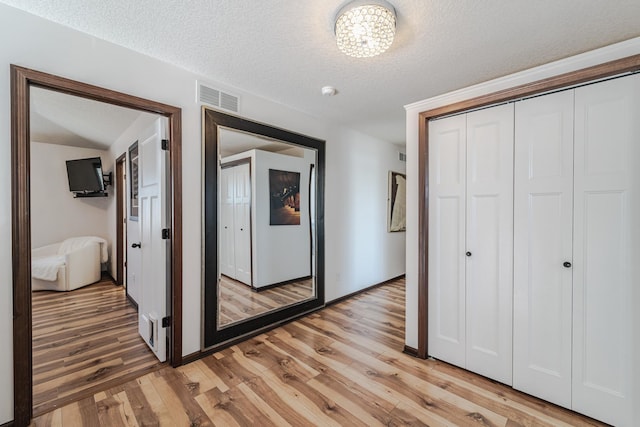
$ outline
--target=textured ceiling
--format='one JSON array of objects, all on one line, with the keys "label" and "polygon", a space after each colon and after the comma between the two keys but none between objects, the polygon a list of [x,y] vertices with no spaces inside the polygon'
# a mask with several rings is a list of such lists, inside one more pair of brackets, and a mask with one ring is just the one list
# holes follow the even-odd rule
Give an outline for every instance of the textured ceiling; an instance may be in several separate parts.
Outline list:
[{"label": "textured ceiling", "polygon": [[[284,0],[270,1],[248,0],[0,0],[40,16],[185,68],[218,82],[236,87],[329,120],[341,123],[392,143],[403,143],[405,137],[403,105],[640,35],[640,0],[390,0],[398,15],[396,40],[388,52],[376,58],[358,59],[345,56],[336,47],[332,29],[335,12],[344,4],[344,0]],[[340,93],[333,97],[322,97],[320,87],[334,85]]]}]

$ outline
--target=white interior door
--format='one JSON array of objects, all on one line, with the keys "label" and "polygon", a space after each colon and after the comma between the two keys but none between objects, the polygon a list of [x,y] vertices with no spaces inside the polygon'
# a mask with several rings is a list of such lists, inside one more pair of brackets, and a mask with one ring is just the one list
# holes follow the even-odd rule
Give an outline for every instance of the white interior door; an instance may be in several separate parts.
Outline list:
[{"label": "white interior door", "polygon": [[562,266],[566,262],[572,262],[573,176],[573,91],[565,91],[516,103],[515,125],[514,218],[514,282],[513,387],[565,407],[571,406],[572,269]]},{"label": "white interior door", "polygon": [[[126,242],[125,246],[126,262],[126,290],[129,297],[138,304],[141,298],[142,280],[142,264],[141,252],[138,247],[141,237],[140,224],[138,220],[138,214],[137,196],[134,201],[131,194],[132,190],[131,185],[135,186],[137,192],[138,174],[138,150],[132,150],[130,147],[128,151],[129,155],[128,164],[129,176],[127,182],[127,201],[126,206],[127,212],[125,216],[126,220]],[[134,208],[131,204],[135,204]]]},{"label": "white interior door", "polygon": [[128,163],[124,159],[121,163],[120,171],[120,175],[118,178],[122,184],[123,191],[116,195],[120,200],[122,210],[120,214],[123,220],[122,227],[121,242],[121,246],[117,248],[118,253],[122,255],[122,266],[121,266],[123,275],[122,280],[122,284],[125,290],[128,294],[127,287],[127,268],[126,257],[128,250],[128,239],[127,224],[128,220],[127,191],[128,185],[126,167]]},{"label": "white interior door", "polygon": [[251,286],[252,282],[251,263],[251,192],[250,166],[249,162],[233,168],[235,177],[234,219],[235,259],[236,280]]},{"label": "white interior door", "polygon": [[132,248],[132,245],[137,245],[140,241],[140,234],[139,221],[127,218],[126,233],[127,237],[126,254],[126,291],[130,298],[138,304],[140,299],[140,293],[142,285],[141,258],[141,252],[137,250],[137,246]]},{"label": "white interior door", "polygon": [[514,111],[513,103],[467,113],[466,240],[466,369],[508,384],[512,382],[512,313],[513,265],[513,167]]},{"label": "white interior door", "polygon": [[166,329],[162,327],[162,320],[167,314],[167,248],[169,240],[163,239],[162,230],[167,227],[166,167],[167,159],[167,152],[163,150],[161,145],[162,135],[162,119],[158,118],[141,136],[138,143],[139,159],[139,224],[141,232],[141,245],[140,250],[142,261],[142,293],[138,308],[139,320],[139,333],[161,362],[166,360]]},{"label": "white interior door", "polygon": [[458,366],[465,367],[465,193],[466,171],[466,115],[459,115],[429,122],[429,243],[428,275],[429,285],[429,328],[428,343],[429,355],[441,359]]},{"label": "white interior door", "polygon": [[573,409],[614,425],[638,425],[640,414],[637,409],[640,398],[638,394],[638,363],[637,342],[634,358],[634,335],[637,340],[638,316],[632,313],[638,312],[640,245],[640,166],[640,75],[634,75],[575,89],[575,193],[573,326]]},{"label": "white interior door", "polygon": [[235,268],[234,213],[235,193],[235,188],[234,167],[229,167],[221,170],[221,183],[220,200],[221,204],[220,211],[220,238],[219,259],[220,272],[228,277],[235,279],[236,275]]}]

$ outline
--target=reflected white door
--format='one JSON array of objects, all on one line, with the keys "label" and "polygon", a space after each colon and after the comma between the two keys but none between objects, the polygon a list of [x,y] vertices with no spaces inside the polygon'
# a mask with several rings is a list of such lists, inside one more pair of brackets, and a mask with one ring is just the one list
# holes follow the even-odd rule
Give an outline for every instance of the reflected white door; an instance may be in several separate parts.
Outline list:
[{"label": "reflected white door", "polygon": [[234,236],[235,242],[234,246],[235,258],[236,280],[244,283],[248,285],[252,285],[251,276],[251,221],[250,217],[251,213],[251,190],[250,167],[250,163],[245,163],[234,168],[235,182],[234,213]]},{"label": "reflected white door", "polygon": [[163,150],[161,145],[162,135],[161,128],[163,119],[158,119],[141,135],[138,143],[139,161],[139,224],[141,232],[141,253],[142,287],[141,298],[138,302],[139,328],[139,333],[160,361],[165,361],[167,348],[166,337],[166,329],[162,327],[162,320],[167,314],[167,248],[169,240],[163,239],[162,230],[167,227],[166,184],[166,174],[167,152]]},{"label": "reflected white door", "polygon": [[239,165],[222,168],[221,173],[221,195],[220,202],[221,206],[220,241],[219,260],[221,273],[231,278],[251,286],[252,282],[251,251],[251,192],[250,163],[244,163]]},{"label": "reflected white door", "polygon": [[513,387],[565,407],[571,407],[571,350],[572,270],[562,265],[566,262],[572,262],[573,172],[573,91],[565,91],[516,103],[514,225],[514,282]]},{"label": "reflected white door", "polygon": [[640,167],[640,75],[634,75],[575,89],[575,170],[574,195],[575,207],[573,272],[574,276],[573,309],[573,409],[614,425],[625,426],[637,425],[640,421],[640,390],[638,368],[638,315],[638,288],[640,284]]},{"label": "reflected white door", "polygon": [[430,185],[429,198],[429,257],[428,261],[429,289],[429,330],[428,339],[429,355],[461,367],[466,367],[465,346],[465,202],[466,162],[466,115],[460,115],[429,122],[429,181]]},{"label": "reflected white door", "polygon": [[466,186],[466,272],[465,276],[466,290],[466,369],[510,385],[512,380],[512,300],[513,278],[513,160],[514,120],[513,103],[467,113]]},{"label": "reflected white door", "polygon": [[235,265],[234,216],[235,183],[234,172],[234,167],[221,169],[220,211],[220,237],[219,260],[220,272],[230,278],[235,278]]}]

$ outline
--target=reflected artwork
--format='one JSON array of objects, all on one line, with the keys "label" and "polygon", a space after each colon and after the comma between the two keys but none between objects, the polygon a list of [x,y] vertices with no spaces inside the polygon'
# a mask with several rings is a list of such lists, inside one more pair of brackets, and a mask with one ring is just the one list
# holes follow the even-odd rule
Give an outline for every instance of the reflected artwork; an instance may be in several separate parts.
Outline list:
[{"label": "reflected artwork", "polygon": [[270,225],[300,225],[300,172],[293,172],[269,169],[270,210]]}]

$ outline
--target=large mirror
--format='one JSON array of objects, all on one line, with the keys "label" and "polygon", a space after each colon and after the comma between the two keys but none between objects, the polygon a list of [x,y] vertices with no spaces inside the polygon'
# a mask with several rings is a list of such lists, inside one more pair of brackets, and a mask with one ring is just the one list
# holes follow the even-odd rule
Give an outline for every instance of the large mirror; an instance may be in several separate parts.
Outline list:
[{"label": "large mirror", "polygon": [[324,236],[323,221],[324,141],[205,108],[203,112],[204,133],[203,172],[204,186],[204,260],[203,289],[204,331],[203,347],[208,348],[310,311],[324,305]]}]

